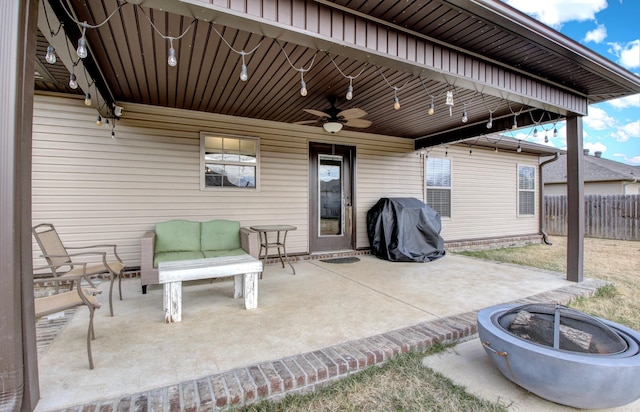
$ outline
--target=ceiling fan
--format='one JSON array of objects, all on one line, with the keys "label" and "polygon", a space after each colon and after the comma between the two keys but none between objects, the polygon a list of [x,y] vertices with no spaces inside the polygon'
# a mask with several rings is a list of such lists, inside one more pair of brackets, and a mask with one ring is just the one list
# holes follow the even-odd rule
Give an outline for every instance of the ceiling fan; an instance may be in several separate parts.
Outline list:
[{"label": "ceiling fan", "polygon": [[335,107],[336,97],[330,95],[329,100],[331,106],[323,111],[305,108],[304,111],[311,114],[319,117],[320,119],[295,122],[294,124],[315,124],[322,125],[325,131],[334,134],[340,131],[344,126],[358,128],[366,128],[372,125],[372,121],[361,118],[368,114],[362,109],[356,108],[341,110]]}]

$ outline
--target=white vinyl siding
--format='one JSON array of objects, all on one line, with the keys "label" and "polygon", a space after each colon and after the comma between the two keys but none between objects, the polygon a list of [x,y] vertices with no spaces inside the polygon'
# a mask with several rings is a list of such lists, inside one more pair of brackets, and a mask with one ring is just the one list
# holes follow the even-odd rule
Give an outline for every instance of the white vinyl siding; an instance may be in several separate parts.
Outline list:
[{"label": "white vinyl siding", "polygon": [[469,154],[469,147],[465,145],[451,145],[446,148],[438,147],[430,150],[428,157],[451,158],[452,192],[452,218],[442,220],[442,236],[447,241],[482,239],[534,234],[539,232],[538,219],[519,218],[517,208],[517,164],[535,166],[537,180],[539,171],[537,156],[528,156],[520,153],[501,151],[496,153],[490,148],[473,147],[472,155]]},{"label": "white vinyl siding", "polygon": [[[140,238],[158,222],[179,218],[200,221],[219,219],[237,220],[244,226],[263,224],[291,224],[298,228],[287,235],[287,253],[308,253],[308,183],[308,149],[310,141],[356,146],[357,153],[355,174],[356,248],[368,248],[366,213],[382,197],[422,197],[421,159],[413,151],[413,140],[367,134],[345,130],[331,136],[320,128],[285,124],[199,112],[123,103],[125,115],[115,123],[115,139],[111,139],[111,128],[95,126],[96,112],[78,98],[36,94],[34,104],[32,198],[33,204],[32,225],[47,222],[55,224],[65,242],[72,246],[89,243],[117,243],[119,252],[128,266],[140,265]],[[254,137],[260,140],[259,186],[257,190],[200,190],[200,132]],[[41,253],[34,240],[33,249],[35,258]]]}]

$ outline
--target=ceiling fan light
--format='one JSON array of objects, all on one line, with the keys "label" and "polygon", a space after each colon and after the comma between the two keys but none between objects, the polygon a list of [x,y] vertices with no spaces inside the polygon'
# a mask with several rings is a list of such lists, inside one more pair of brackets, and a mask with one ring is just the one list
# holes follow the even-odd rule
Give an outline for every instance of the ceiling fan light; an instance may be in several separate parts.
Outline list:
[{"label": "ceiling fan light", "polygon": [[323,129],[327,132],[333,134],[338,133],[343,127],[342,123],[338,122],[327,122],[323,124]]}]

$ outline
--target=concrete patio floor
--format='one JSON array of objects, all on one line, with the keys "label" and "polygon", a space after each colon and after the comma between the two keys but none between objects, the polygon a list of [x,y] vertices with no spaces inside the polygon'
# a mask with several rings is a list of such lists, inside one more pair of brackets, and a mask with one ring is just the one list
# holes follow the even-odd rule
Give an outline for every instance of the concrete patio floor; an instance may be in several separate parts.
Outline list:
[{"label": "concrete patio floor", "polygon": [[162,287],[153,287],[143,296],[137,278],[123,280],[124,301],[114,300],[115,317],[109,317],[107,282],[103,282],[102,308],[96,312],[93,352],[95,370],[89,370],[86,353],[87,311],[81,307],[58,336],[39,356],[41,398],[35,411],[50,411],[90,405],[95,410],[185,410],[189,404],[207,410],[268,398],[276,398],[288,392],[308,390],[408,350],[420,349],[436,340],[454,340],[475,335],[475,313],[481,308],[511,301],[544,301],[565,303],[570,298],[591,293],[602,283],[589,280],[579,284],[566,281],[563,274],[485,261],[451,254],[430,263],[407,263],[389,262],[365,255],[357,263],[335,264],[314,260],[296,261],[296,275],[276,264],[268,264],[259,285],[258,309],[244,310],[241,299],[233,299],[232,280],[202,281],[183,285],[183,319],[181,323],[163,324]]}]

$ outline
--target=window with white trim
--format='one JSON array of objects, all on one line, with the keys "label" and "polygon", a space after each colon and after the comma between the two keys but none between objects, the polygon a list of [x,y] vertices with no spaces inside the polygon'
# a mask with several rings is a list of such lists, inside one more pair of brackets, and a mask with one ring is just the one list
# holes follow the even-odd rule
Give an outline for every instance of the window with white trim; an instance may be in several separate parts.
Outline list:
[{"label": "window with white trim", "polygon": [[224,135],[206,133],[201,133],[201,188],[233,188],[256,189],[259,164],[259,142],[257,138]]},{"label": "window with white trim", "polygon": [[426,203],[442,217],[451,217],[451,159],[426,157]]},{"label": "window with white trim", "polygon": [[536,176],[535,167],[531,166],[524,166],[518,165],[518,215],[535,215],[535,183]]}]

